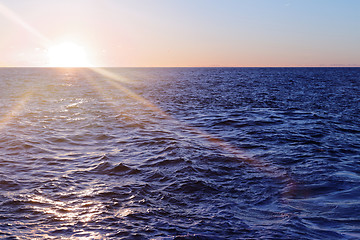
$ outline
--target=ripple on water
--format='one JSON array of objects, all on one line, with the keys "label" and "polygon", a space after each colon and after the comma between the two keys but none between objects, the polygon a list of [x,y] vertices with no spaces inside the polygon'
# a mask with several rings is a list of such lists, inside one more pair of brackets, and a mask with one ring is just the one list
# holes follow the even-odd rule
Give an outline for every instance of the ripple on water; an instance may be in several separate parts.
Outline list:
[{"label": "ripple on water", "polygon": [[[7,239],[235,239],[359,239],[359,152],[358,69],[304,68],[254,68],[109,69],[130,81],[121,85],[87,69],[15,69],[0,69],[0,199],[0,237]],[[132,93],[122,91],[126,86]]]}]

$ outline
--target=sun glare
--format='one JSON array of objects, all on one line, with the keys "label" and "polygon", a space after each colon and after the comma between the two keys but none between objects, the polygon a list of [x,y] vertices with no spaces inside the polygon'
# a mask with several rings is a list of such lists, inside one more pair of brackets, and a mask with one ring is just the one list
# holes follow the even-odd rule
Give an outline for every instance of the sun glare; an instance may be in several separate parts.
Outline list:
[{"label": "sun glare", "polygon": [[88,59],[87,55],[83,47],[76,44],[72,42],[65,42],[60,44],[50,47],[47,52],[49,60],[49,66],[52,67],[90,67],[90,63]]}]

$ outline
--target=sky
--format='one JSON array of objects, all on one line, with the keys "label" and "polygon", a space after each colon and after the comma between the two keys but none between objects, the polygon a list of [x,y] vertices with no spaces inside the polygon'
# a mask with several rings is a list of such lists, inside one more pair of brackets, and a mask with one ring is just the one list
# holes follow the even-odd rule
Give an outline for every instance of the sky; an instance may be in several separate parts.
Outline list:
[{"label": "sky", "polygon": [[216,67],[299,66],[360,66],[360,0],[174,0],[0,0],[0,66],[49,66],[49,51],[63,42],[71,42],[86,52],[86,57],[92,66],[113,67]]}]

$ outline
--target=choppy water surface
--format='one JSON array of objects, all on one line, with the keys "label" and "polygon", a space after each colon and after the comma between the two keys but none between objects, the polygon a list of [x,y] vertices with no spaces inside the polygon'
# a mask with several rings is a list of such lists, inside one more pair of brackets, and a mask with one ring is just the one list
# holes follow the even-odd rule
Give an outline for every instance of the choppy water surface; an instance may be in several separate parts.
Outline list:
[{"label": "choppy water surface", "polygon": [[0,237],[10,239],[255,239],[360,239],[360,233],[360,98],[360,68],[223,68],[133,69],[109,69],[96,72],[88,69],[22,69],[10,68],[0,70]]}]

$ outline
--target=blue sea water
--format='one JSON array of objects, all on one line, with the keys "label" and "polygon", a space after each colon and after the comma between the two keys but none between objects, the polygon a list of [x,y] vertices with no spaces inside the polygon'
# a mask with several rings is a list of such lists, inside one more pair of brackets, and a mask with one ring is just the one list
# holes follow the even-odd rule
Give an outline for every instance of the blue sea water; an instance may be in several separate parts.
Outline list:
[{"label": "blue sea water", "polygon": [[0,237],[6,239],[324,239],[360,239],[360,68],[125,68],[97,69],[3,68],[0,72]]}]

